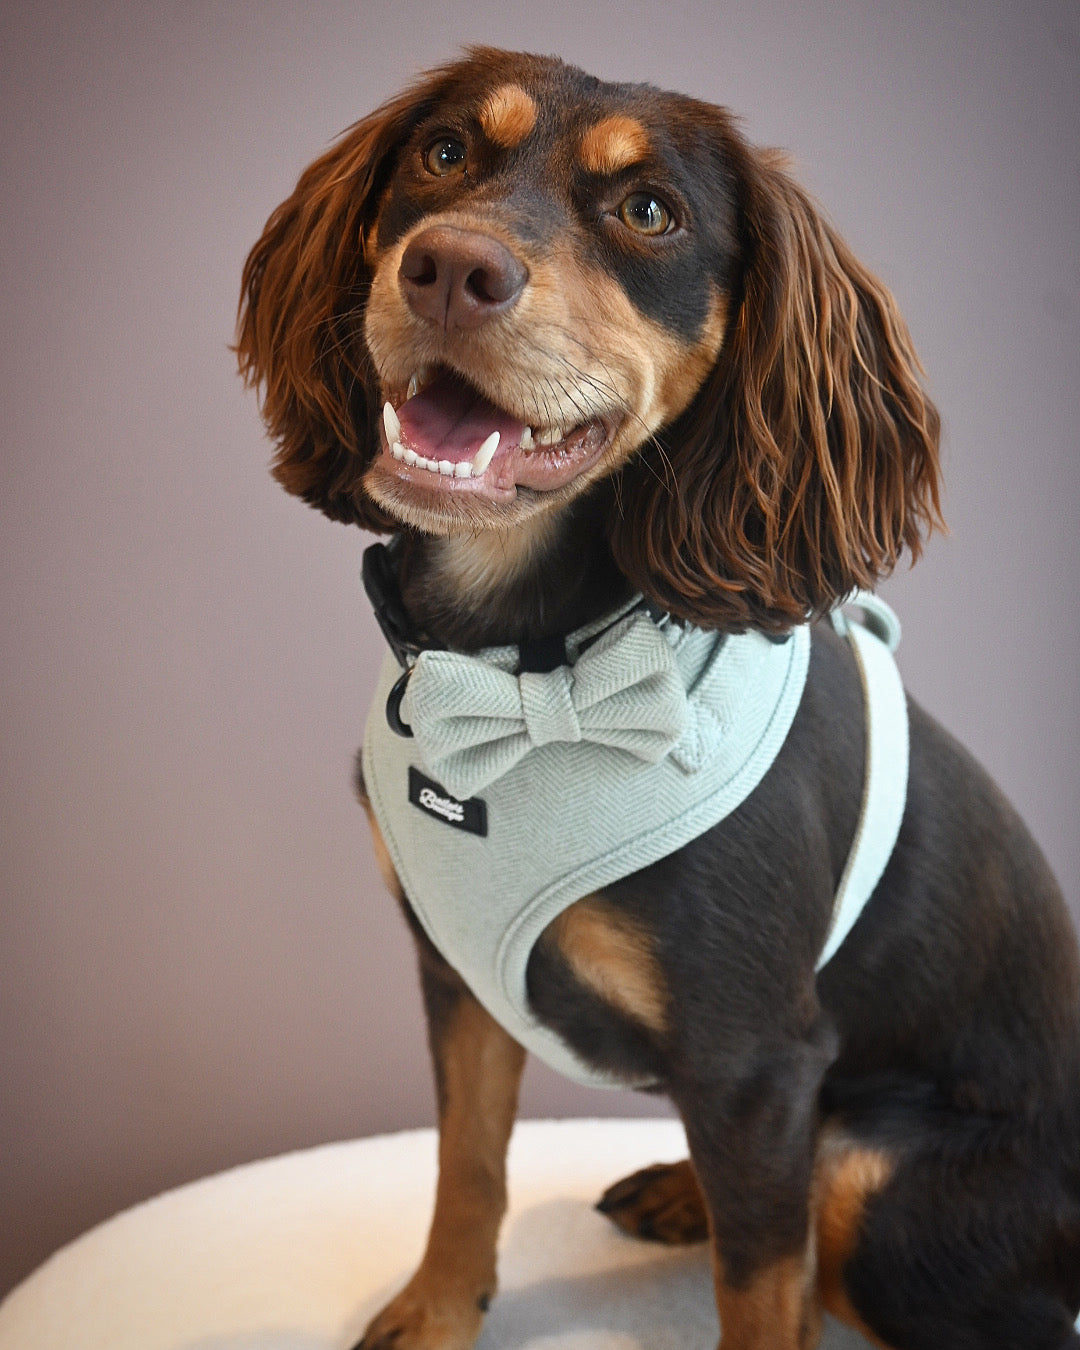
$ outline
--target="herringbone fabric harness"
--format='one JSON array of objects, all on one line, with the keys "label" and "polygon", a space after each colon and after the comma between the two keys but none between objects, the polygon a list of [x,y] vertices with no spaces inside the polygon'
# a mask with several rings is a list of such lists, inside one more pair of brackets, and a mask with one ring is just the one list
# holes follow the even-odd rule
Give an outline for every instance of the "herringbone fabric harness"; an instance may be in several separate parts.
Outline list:
[{"label": "herringbone fabric harness", "polygon": [[[639,603],[565,638],[566,661],[545,672],[520,671],[517,647],[492,648],[473,654],[427,649],[417,655],[400,699],[401,665],[388,654],[368,720],[363,747],[363,771],[374,814],[412,908],[432,941],[492,1015],[525,1046],[569,1077],[598,1086],[624,1086],[583,1063],[565,1043],[532,1015],[526,997],[526,969],[530,952],[546,925],[573,902],[666,856],[722,820],[748,797],[774,761],[794,718],[805,685],[810,645],[809,627],[799,626],[780,643],[755,632],[725,636],[654,617]],[[880,878],[900,828],[907,782],[907,706],[890,650],[899,636],[894,615],[874,597],[858,596],[871,627],[833,616],[855,652],[865,692],[867,768],[858,829],[837,895],[832,927],[818,968],[836,951]],[[398,735],[383,711],[389,700],[398,712]]]}]

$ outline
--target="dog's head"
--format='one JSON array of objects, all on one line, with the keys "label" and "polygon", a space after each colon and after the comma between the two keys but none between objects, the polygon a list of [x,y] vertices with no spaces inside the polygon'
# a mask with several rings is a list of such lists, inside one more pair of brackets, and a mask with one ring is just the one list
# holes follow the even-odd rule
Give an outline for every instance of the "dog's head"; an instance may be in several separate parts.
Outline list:
[{"label": "dog's head", "polygon": [[937,414],[920,387],[917,358],[891,296],[856,260],[770,153],[749,148],[723,109],[645,86],[602,83],[557,60],[481,49],[429,76],[352,128],[302,175],[292,196],[275,211],[246,263],[237,343],[241,370],[263,389],[263,413],[279,447],[275,473],[284,486],[336,518],[381,531],[405,525],[432,533],[518,528],[559,511],[602,478],[614,482],[606,529],[616,561],[635,586],[678,616],[709,626],[787,627],[891,570],[905,546],[914,556],[937,513]]}]

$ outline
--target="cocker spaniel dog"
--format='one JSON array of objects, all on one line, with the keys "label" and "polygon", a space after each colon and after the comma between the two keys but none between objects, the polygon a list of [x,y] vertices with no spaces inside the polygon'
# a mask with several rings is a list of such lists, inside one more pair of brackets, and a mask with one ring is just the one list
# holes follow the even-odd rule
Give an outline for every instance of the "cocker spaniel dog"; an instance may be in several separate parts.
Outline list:
[{"label": "cocker spaniel dog", "polygon": [[599,1205],[623,1230],[667,1243],[709,1241],[724,1350],[791,1350],[816,1344],[824,1308],[892,1350],[1063,1350],[1080,1344],[1080,958],[1066,907],[1038,847],[982,768],[901,690],[891,655],[897,625],[869,590],[938,520],[938,420],[897,305],[817,211],[776,154],[751,148],[726,110],[648,86],[602,82],[556,59],[478,49],[426,77],[345,132],[272,214],[244,270],[237,348],[242,374],[260,390],[280,484],[335,519],[393,537],[368,549],[364,576],[389,646],[358,776],[381,868],[415,932],[437,1084],[441,1164],[430,1239],[416,1274],[367,1329],[362,1350],[467,1350],[494,1292],[507,1149],[526,1046],[578,1078],[666,1093],[684,1122],[691,1157],[617,1182]]}]

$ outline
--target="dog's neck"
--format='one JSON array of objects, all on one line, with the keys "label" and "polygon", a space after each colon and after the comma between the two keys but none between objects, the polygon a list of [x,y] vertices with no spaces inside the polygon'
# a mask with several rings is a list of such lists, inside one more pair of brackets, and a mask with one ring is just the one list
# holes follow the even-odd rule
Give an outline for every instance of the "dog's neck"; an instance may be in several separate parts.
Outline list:
[{"label": "dog's neck", "polygon": [[560,512],[541,515],[511,531],[485,531],[439,538],[409,532],[404,541],[400,578],[402,599],[413,623],[433,641],[461,650],[541,639],[559,633],[567,633],[615,608],[632,594],[630,586],[616,568],[607,544],[604,523],[608,502],[593,496]]}]

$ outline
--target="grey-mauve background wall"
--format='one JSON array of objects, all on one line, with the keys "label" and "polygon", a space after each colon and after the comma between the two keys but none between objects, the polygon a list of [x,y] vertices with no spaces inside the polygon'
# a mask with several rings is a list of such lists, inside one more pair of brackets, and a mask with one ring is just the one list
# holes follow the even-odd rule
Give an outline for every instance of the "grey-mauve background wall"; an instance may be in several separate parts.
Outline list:
[{"label": "grey-mauve background wall", "polygon": [[[3,5],[0,92],[2,312],[2,781],[0,785],[0,1289],[86,1225],[156,1190],[236,1162],[319,1141],[431,1122],[433,1109],[409,939],[379,883],[348,778],[381,645],[356,579],[364,538],[291,501],[268,478],[269,447],[228,352],[241,262],[269,212],[334,135],[420,70],[474,40],[561,54],[607,77],[653,80],[736,108],[752,140],[782,145],[859,253],[891,283],[909,320],[945,418],[948,535],[885,588],[906,623],[901,662],[913,691],[978,752],[1028,818],[1074,903],[1079,899],[1080,507],[1080,12],[1074,0],[1000,4],[971,0],[591,0],[314,3],[7,3]],[[579,1091],[533,1068],[523,1097],[526,1114],[656,1111],[656,1103]]]}]

